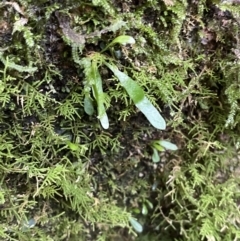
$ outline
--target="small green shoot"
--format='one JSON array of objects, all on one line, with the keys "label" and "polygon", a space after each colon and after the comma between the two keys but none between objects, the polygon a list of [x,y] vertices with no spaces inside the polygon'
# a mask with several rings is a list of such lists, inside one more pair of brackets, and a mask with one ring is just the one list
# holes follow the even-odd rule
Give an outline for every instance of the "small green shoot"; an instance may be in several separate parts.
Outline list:
[{"label": "small green shoot", "polygon": [[136,232],[141,233],[143,231],[143,227],[142,226],[137,220],[132,217],[131,218],[130,216],[129,221],[134,229],[135,229]]},{"label": "small green shoot", "polygon": [[153,204],[148,200],[146,199],[143,201],[141,213],[145,216],[148,214],[149,208],[150,210],[153,209]]},{"label": "small green shoot", "polygon": [[89,115],[93,115],[94,112],[93,101],[90,96],[90,94],[85,94],[84,103],[84,111]]},{"label": "small green shoot", "polygon": [[121,83],[121,84],[127,92],[129,96],[133,101],[136,106],[145,116],[152,125],[156,128],[161,130],[165,130],[166,128],[166,123],[162,116],[161,116],[159,112],[152,104],[149,100],[144,94],[144,92],[140,86],[132,79],[129,76],[122,72],[118,70],[117,66],[113,65],[115,64],[110,64],[106,62],[103,63],[111,70]]},{"label": "small green shoot", "polygon": [[144,203],[142,206],[142,213],[145,217],[148,213],[148,209],[146,205]]},{"label": "small green shoot", "polygon": [[99,118],[101,124],[104,129],[108,129],[109,127],[109,123],[104,104],[104,95],[101,76],[98,69],[98,63],[101,59],[101,55],[96,54],[89,57],[83,58],[81,61],[82,66],[83,64],[86,79],[84,91],[85,95],[84,102],[84,108],[85,112],[89,115],[92,115],[94,112],[93,102],[90,96],[90,92],[92,89],[93,96],[97,103],[98,118]]},{"label": "small green shoot", "polygon": [[[166,130],[166,123],[165,121],[159,112],[145,95],[144,90],[132,79],[126,74],[120,71],[115,64],[106,61],[106,56],[98,53],[95,53],[81,60],[81,65],[83,66],[86,79],[85,83],[84,92],[85,96],[84,101],[84,109],[87,114],[92,115],[94,111],[93,102],[90,95],[90,91],[92,90],[93,96],[97,103],[98,117],[103,128],[108,130],[109,126],[109,122],[105,107],[104,99],[104,95],[101,76],[98,69],[99,66],[104,65],[108,67],[113,73],[117,78],[130,97],[133,101],[135,105],[145,116],[152,125],[156,128],[162,130]],[[126,44],[127,43],[132,43],[136,40],[129,36],[119,36],[108,45],[108,47],[116,43]]]},{"label": "small green shoot", "polygon": [[135,39],[133,37],[126,35],[123,35],[116,37],[113,41],[104,48],[101,52],[107,51],[106,50],[110,47],[111,47],[116,44],[126,45],[127,44],[135,44]]},{"label": "small green shoot", "polygon": [[93,77],[95,81],[95,82],[92,86],[93,93],[94,97],[96,100],[97,101],[98,117],[100,121],[102,126],[104,129],[108,129],[109,127],[109,123],[108,118],[104,105],[104,95],[103,91],[101,75],[100,74],[97,67],[97,63],[94,61],[92,61],[92,67]]},{"label": "small green shoot", "polygon": [[155,163],[159,162],[160,161],[160,157],[159,156],[158,151],[163,152],[166,150],[169,150],[174,151],[178,150],[178,147],[174,144],[168,141],[164,140],[158,140],[156,141],[152,141],[150,145],[153,151],[152,157],[152,161]]}]

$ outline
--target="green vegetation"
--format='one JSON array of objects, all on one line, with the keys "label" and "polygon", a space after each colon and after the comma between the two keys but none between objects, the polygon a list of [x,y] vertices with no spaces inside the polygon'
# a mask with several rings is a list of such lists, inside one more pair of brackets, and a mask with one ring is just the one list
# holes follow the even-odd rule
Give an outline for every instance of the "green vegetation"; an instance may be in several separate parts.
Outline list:
[{"label": "green vegetation", "polygon": [[15,2],[3,1],[0,5],[0,105],[0,240],[43,240],[91,240],[104,241],[129,240],[193,241],[197,240],[216,241],[240,241],[239,176],[240,117],[239,70],[239,43],[240,8],[237,1],[226,1],[222,3],[217,1],[153,0],[136,1],[92,0],[81,1],[76,0],[56,1],[38,0],[19,0]]}]

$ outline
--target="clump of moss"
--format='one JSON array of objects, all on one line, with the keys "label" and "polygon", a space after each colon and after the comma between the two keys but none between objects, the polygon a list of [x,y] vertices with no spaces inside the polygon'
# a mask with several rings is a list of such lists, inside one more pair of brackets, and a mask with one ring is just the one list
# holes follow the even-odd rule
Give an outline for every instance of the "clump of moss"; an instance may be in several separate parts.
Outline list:
[{"label": "clump of moss", "polygon": [[[135,2],[123,1],[122,5],[113,1],[87,1],[82,3],[72,0],[52,3],[21,0],[17,3],[1,3],[0,9],[4,17],[2,24],[6,26],[0,33],[3,46],[0,50],[1,69],[0,96],[1,111],[0,118],[0,170],[1,174],[0,189],[0,237],[6,240],[116,240],[120,238],[130,240],[227,240],[238,240],[240,236],[238,204],[239,199],[238,160],[232,157],[238,153],[239,139],[238,78],[238,31],[239,19],[237,6],[201,1],[190,3],[183,1],[145,1]],[[167,131],[159,131],[150,126],[144,117],[136,111],[134,104],[121,86],[104,66],[98,67],[103,83],[104,98],[110,121],[109,130],[102,130],[96,113],[90,116],[84,112],[84,100],[86,85],[84,73],[80,61],[94,53],[100,53],[113,38],[127,34],[136,39],[136,44],[131,47],[115,46],[104,54],[104,58],[115,62],[119,69],[137,82],[153,105],[159,108],[167,122]],[[165,152],[161,154],[159,163],[152,163],[150,142],[168,138],[180,148],[177,153]],[[67,24],[76,36],[85,35],[84,46],[77,46],[67,38],[62,25]],[[137,236],[129,222],[131,216],[136,217],[144,232]],[[117,23],[122,23],[113,31],[102,31]],[[68,22],[60,22],[56,13],[62,14]],[[93,101],[93,108],[98,105]]]}]

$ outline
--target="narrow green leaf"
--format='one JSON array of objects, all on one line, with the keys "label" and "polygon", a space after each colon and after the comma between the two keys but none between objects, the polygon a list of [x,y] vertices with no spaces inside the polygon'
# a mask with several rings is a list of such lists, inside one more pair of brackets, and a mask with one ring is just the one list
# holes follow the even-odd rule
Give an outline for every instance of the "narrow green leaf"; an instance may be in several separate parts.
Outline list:
[{"label": "narrow green leaf", "polygon": [[143,204],[142,209],[142,213],[143,215],[147,215],[148,214],[148,210],[145,204]]},{"label": "narrow green leaf", "polygon": [[85,95],[84,102],[84,111],[89,115],[93,115],[94,111],[93,103],[91,98],[89,96]]},{"label": "narrow green leaf", "polygon": [[149,200],[145,200],[145,201],[151,210],[152,208],[153,210],[153,205]]},{"label": "narrow green leaf", "polygon": [[168,150],[172,150],[173,151],[178,150],[178,147],[174,144],[170,142],[165,140],[162,140],[158,142],[159,144],[160,145],[166,149]]},{"label": "narrow green leaf", "polygon": [[94,111],[93,104],[91,99],[89,95],[90,95],[90,89],[92,89],[94,99],[95,99],[97,103],[97,107],[98,117],[102,126],[105,130],[109,128],[109,123],[108,119],[104,105],[104,94],[102,86],[102,81],[97,65],[97,61],[92,60],[89,58],[83,58],[81,61],[81,65],[83,66],[85,75],[86,77],[86,81],[85,88],[86,90],[84,102],[84,109],[87,114],[92,115]]},{"label": "narrow green leaf", "polygon": [[131,44],[135,44],[135,39],[133,37],[126,35],[122,35],[117,37],[108,45],[113,45],[117,43],[121,44],[122,45]]},{"label": "narrow green leaf", "polygon": [[124,73],[118,70],[118,69],[115,65],[111,64],[109,64],[105,62],[106,66],[110,69],[119,80],[122,86],[124,87],[128,94],[135,104],[139,102],[144,99],[144,92],[138,84],[127,75]]},{"label": "narrow green leaf", "polygon": [[96,83],[92,86],[93,93],[95,98],[97,102],[98,108],[98,117],[101,123],[101,124],[104,129],[108,129],[109,127],[109,123],[108,118],[104,105],[104,94],[102,86],[102,81],[101,76],[98,70],[97,65],[95,61],[93,61],[91,66],[94,78],[94,82]]},{"label": "narrow green leaf", "polygon": [[136,41],[135,40],[133,37],[126,35],[122,35],[117,37],[111,42],[111,43],[106,46],[106,48],[105,48],[100,52],[103,52],[109,48],[110,47],[118,43],[119,44],[123,45],[130,44],[135,44]]},{"label": "narrow green leaf", "polygon": [[155,142],[152,144],[153,148],[154,148],[161,152],[165,151],[164,147],[163,147],[157,143]]},{"label": "narrow green leaf", "polygon": [[140,109],[140,110],[146,117],[153,126],[158,129],[165,130],[166,128],[166,123],[165,121],[158,111],[146,97],[144,97],[144,99],[135,105]]},{"label": "narrow green leaf", "polygon": [[136,105],[140,111],[144,114],[151,124],[156,128],[161,130],[165,130],[166,128],[166,123],[165,121],[158,111],[149,100],[148,98],[144,96],[144,99],[138,103]]},{"label": "narrow green leaf", "polygon": [[143,231],[143,227],[142,226],[137,220],[132,217],[131,218],[130,216],[129,221],[135,230],[136,232],[141,233]]},{"label": "narrow green leaf", "polygon": [[153,149],[152,160],[154,163],[158,163],[160,160],[160,158],[158,152],[155,148],[151,148]]},{"label": "narrow green leaf", "polygon": [[166,123],[165,121],[158,111],[152,104],[146,96],[144,96],[144,92],[138,84],[127,75],[124,73],[118,70],[118,69],[115,65],[104,62],[104,63],[114,74],[119,80],[121,84],[125,89],[130,97],[138,108],[155,128],[163,130],[166,129]]},{"label": "narrow green leaf", "polygon": [[103,128],[106,129],[110,128],[109,127],[109,122],[108,117],[106,113],[106,112],[100,117],[99,118],[99,119]]}]

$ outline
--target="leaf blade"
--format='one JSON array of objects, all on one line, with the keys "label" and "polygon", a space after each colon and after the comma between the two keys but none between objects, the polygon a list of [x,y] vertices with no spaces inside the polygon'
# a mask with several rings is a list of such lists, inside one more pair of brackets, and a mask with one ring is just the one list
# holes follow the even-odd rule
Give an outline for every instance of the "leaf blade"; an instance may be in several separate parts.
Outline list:
[{"label": "leaf blade", "polygon": [[165,140],[162,140],[158,142],[158,144],[165,148],[165,149],[174,151],[178,150],[178,147],[174,144],[170,142]]},{"label": "leaf blade", "polygon": [[85,95],[84,102],[84,111],[89,115],[93,115],[94,111],[93,103],[91,98],[89,96]]},{"label": "leaf blade", "polygon": [[144,92],[138,84],[127,75],[124,73],[118,70],[118,69],[115,65],[111,64],[109,64],[105,62],[106,66],[111,70],[116,77],[117,77],[121,84],[125,89],[134,103],[135,104],[141,101],[144,97]]},{"label": "leaf blade", "polygon": [[165,130],[166,128],[166,122],[158,111],[144,94],[144,92],[140,86],[132,79],[129,76],[122,72],[118,70],[118,69],[115,65],[104,62],[104,63],[113,73],[118,79],[123,87],[124,87],[130,97],[133,101],[134,103],[137,107],[145,116],[154,127],[161,130]]},{"label": "leaf blade", "polygon": [[124,45],[129,44],[135,44],[135,39],[133,37],[126,35],[122,35],[117,37],[109,44],[109,46],[117,43]]},{"label": "leaf blade", "polygon": [[131,218],[130,216],[129,221],[135,230],[136,232],[141,233],[143,231],[143,227],[142,226],[137,220],[132,217]]},{"label": "leaf blade", "polygon": [[98,117],[102,126],[104,129],[108,129],[109,127],[109,123],[108,116],[107,116],[104,104],[104,94],[102,86],[102,81],[101,76],[98,70],[97,65],[95,61],[93,61],[91,66],[94,78],[94,84],[92,87],[93,93],[96,100],[97,101]]},{"label": "leaf blade", "polygon": [[160,160],[160,158],[158,152],[154,147],[153,149],[152,160],[154,163],[158,163]]},{"label": "leaf blade", "polygon": [[135,44],[136,41],[135,40],[132,36],[126,35],[122,35],[117,37],[114,40],[106,46],[101,52],[104,52],[105,51],[110,47],[118,43],[119,44],[123,45],[130,44]]},{"label": "leaf blade", "polygon": [[140,109],[140,110],[146,117],[153,126],[158,129],[165,130],[166,128],[166,123],[162,116],[161,115],[158,111],[152,104],[147,97],[144,97],[144,99],[135,105]]}]

